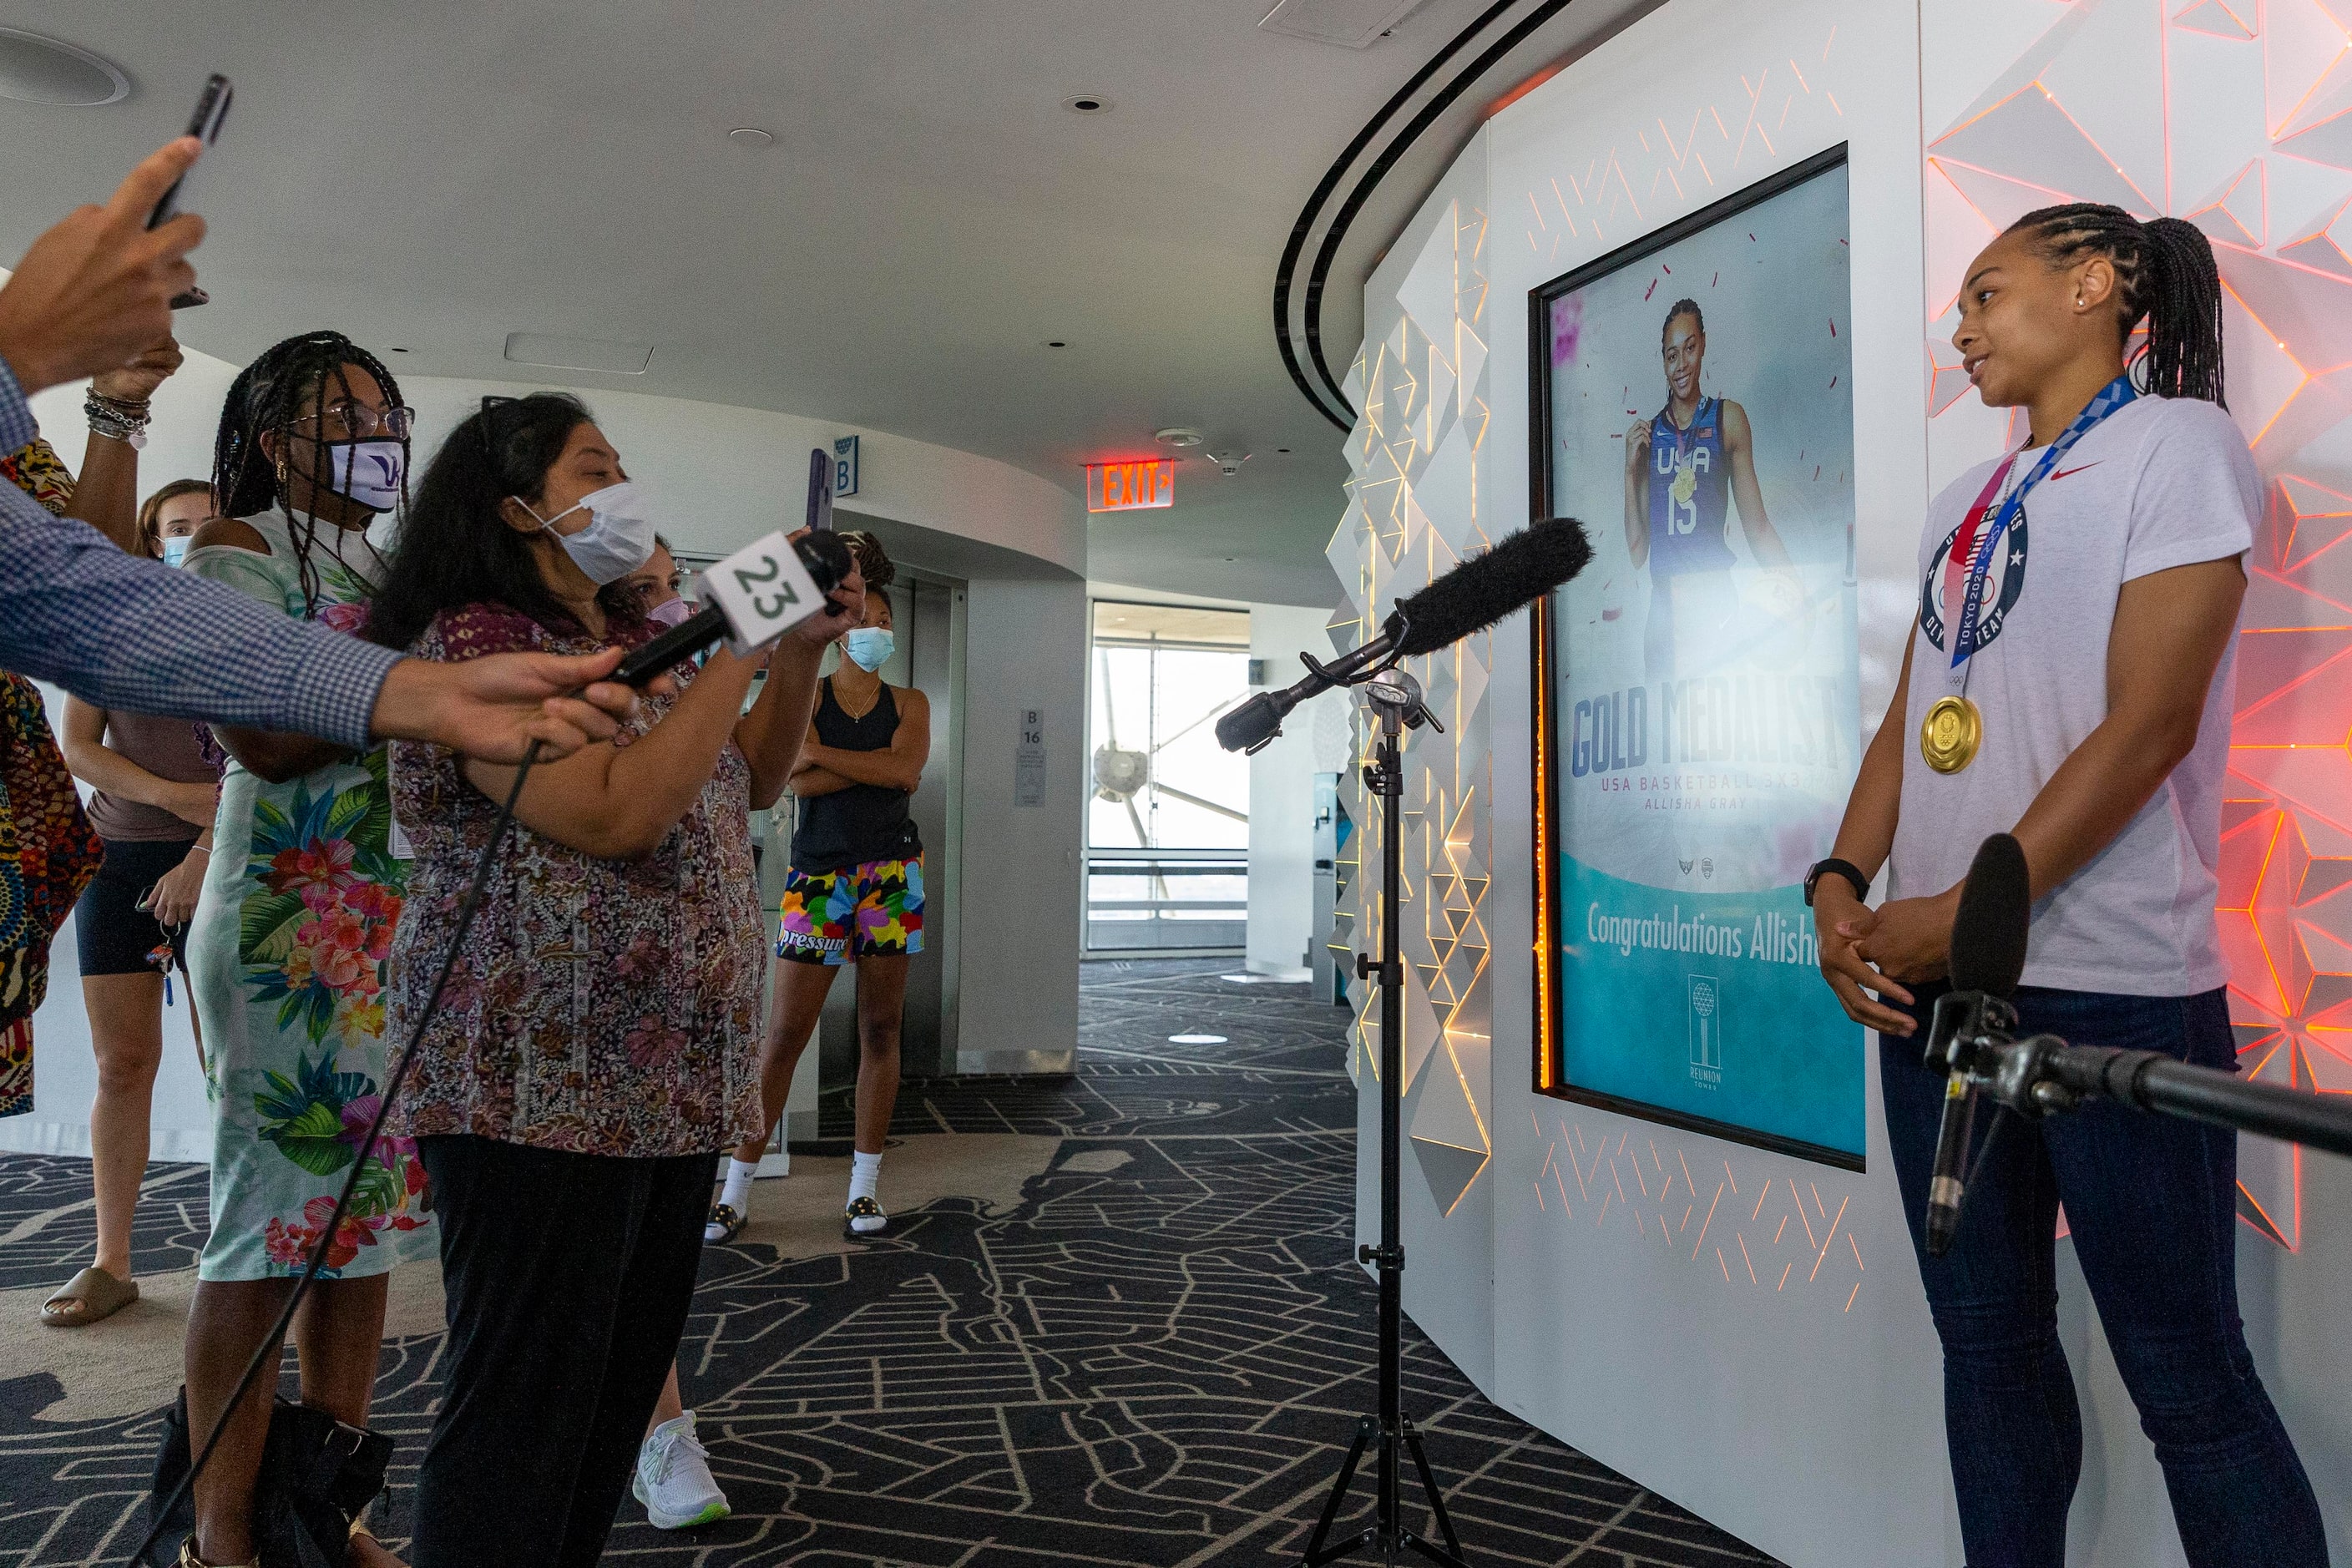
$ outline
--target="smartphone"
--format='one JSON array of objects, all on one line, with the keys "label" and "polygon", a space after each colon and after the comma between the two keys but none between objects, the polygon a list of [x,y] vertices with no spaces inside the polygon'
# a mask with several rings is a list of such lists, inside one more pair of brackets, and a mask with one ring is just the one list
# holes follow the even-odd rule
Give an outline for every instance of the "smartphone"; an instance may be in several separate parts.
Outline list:
[{"label": "smartphone", "polygon": [[[233,86],[226,77],[215,73],[206,79],[185,133],[197,138],[207,150],[215,144],[234,97]],[[160,197],[145,226],[152,230],[177,216],[189,176],[185,173]],[[207,303],[209,298],[202,289],[194,288],[170,301],[174,310]]]},{"label": "smartphone", "polygon": [[834,524],[834,459],[828,451],[821,447],[812,449],[810,462],[806,524],[810,531],[819,532],[832,531]]}]

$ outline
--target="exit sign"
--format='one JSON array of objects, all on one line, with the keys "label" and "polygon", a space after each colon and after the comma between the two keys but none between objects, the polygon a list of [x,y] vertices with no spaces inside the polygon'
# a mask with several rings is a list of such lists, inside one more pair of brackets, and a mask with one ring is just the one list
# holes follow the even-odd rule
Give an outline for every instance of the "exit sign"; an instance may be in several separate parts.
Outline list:
[{"label": "exit sign", "polygon": [[1175,468],[1175,459],[1145,459],[1133,461],[1087,466],[1087,501],[1089,513],[1172,507]]}]

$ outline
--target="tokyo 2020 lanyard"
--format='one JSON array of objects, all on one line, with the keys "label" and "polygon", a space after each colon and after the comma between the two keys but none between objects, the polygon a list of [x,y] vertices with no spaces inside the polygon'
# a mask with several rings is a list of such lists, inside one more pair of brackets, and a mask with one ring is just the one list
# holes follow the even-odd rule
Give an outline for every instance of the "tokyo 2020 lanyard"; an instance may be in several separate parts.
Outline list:
[{"label": "tokyo 2020 lanyard", "polygon": [[[1960,616],[1953,629],[1951,668],[1958,673],[1978,649],[1979,619],[1989,570],[2002,538],[2021,510],[2026,496],[2053,468],[2071,447],[2099,423],[2135,399],[2137,395],[2127,374],[2115,378],[2089,401],[2002,504],[1990,526],[1983,529],[1970,562]],[[1995,485],[2008,472],[2009,463],[1995,475]]]}]

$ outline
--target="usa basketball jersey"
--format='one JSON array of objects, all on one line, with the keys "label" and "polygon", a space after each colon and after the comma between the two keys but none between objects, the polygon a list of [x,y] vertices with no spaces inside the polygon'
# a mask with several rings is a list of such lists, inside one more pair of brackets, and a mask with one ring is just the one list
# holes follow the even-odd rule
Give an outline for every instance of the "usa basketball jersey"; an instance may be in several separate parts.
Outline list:
[{"label": "usa basketball jersey", "polygon": [[1724,446],[1720,398],[1710,396],[1701,400],[1687,429],[1676,427],[1671,417],[1671,404],[1651,421],[1649,476],[1649,564],[1654,579],[1690,573],[1728,571],[1736,562],[1726,537],[1728,467]]},{"label": "usa basketball jersey", "polygon": [[1724,447],[1719,397],[1702,399],[1687,428],[1678,428],[1670,417],[1671,404],[1652,420],[1649,468],[1649,564],[1653,591],[1644,639],[1648,679],[1664,681],[1697,673],[1714,662],[1711,653],[1735,605],[1729,574],[1736,562],[1726,537],[1728,468]]}]

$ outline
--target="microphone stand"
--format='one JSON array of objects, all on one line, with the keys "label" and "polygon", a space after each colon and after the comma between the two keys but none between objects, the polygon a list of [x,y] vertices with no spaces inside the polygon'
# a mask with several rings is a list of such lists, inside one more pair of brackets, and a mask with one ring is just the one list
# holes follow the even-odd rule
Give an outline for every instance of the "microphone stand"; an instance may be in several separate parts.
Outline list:
[{"label": "microphone stand", "polygon": [[2142,1112],[2201,1121],[2352,1157],[2352,1107],[2342,1100],[2243,1079],[2234,1074],[2187,1064],[2159,1052],[2070,1045],[2056,1036],[2041,1034],[2018,1042],[1996,1036],[1975,1041],[1975,1071],[1996,1101],[2030,1118],[2062,1113],[2094,1099],[2111,1099]]},{"label": "microphone stand", "polygon": [[2250,1131],[2352,1158],[2352,1107],[2340,1097],[2322,1096],[2244,1079],[2236,1074],[2188,1064],[2159,1052],[2073,1045],[2052,1034],[2015,1038],[2016,1013],[2003,999],[1979,992],[1953,992],[1938,999],[1925,1064],[1931,1069],[1942,1067],[2029,1121],[2065,1113],[2095,1099],[2109,1099],[2140,1112],[2200,1121],[2243,1131]]},{"label": "microphone stand", "polygon": [[[1456,1534],[1427,1461],[1419,1431],[1402,1413],[1401,1295],[1404,1254],[1401,1239],[1401,1160],[1404,970],[1401,952],[1401,733],[1425,725],[1444,729],[1425,708],[1417,680],[1393,664],[1334,679],[1333,684],[1360,685],[1381,729],[1374,760],[1362,769],[1365,786],[1381,801],[1382,867],[1380,898],[1381,958],[1357,955],[1359,978],[1378,978],[1381,988],[1380,1242],[1359,1247],[1359,1263],[1376,1267],[1379,1289],[1377,1414],[1361,1418],[1301,1562],[1303,1568],[1318,1568],[1368,1547],[1385,1568],[1396,1568],[1407,1548],[1446,1568],[1466,1568]],[[1376,1509],[1373,1522],[1346,1541],[1326,1542],[1367,1449],[1375,1446]],[[1408,1448],[1444,1545],[1440,1547],[1404,1526],[1401,1479],[1402,1451]],[[1332,674],[1308,659],[1318,677]]]}]

